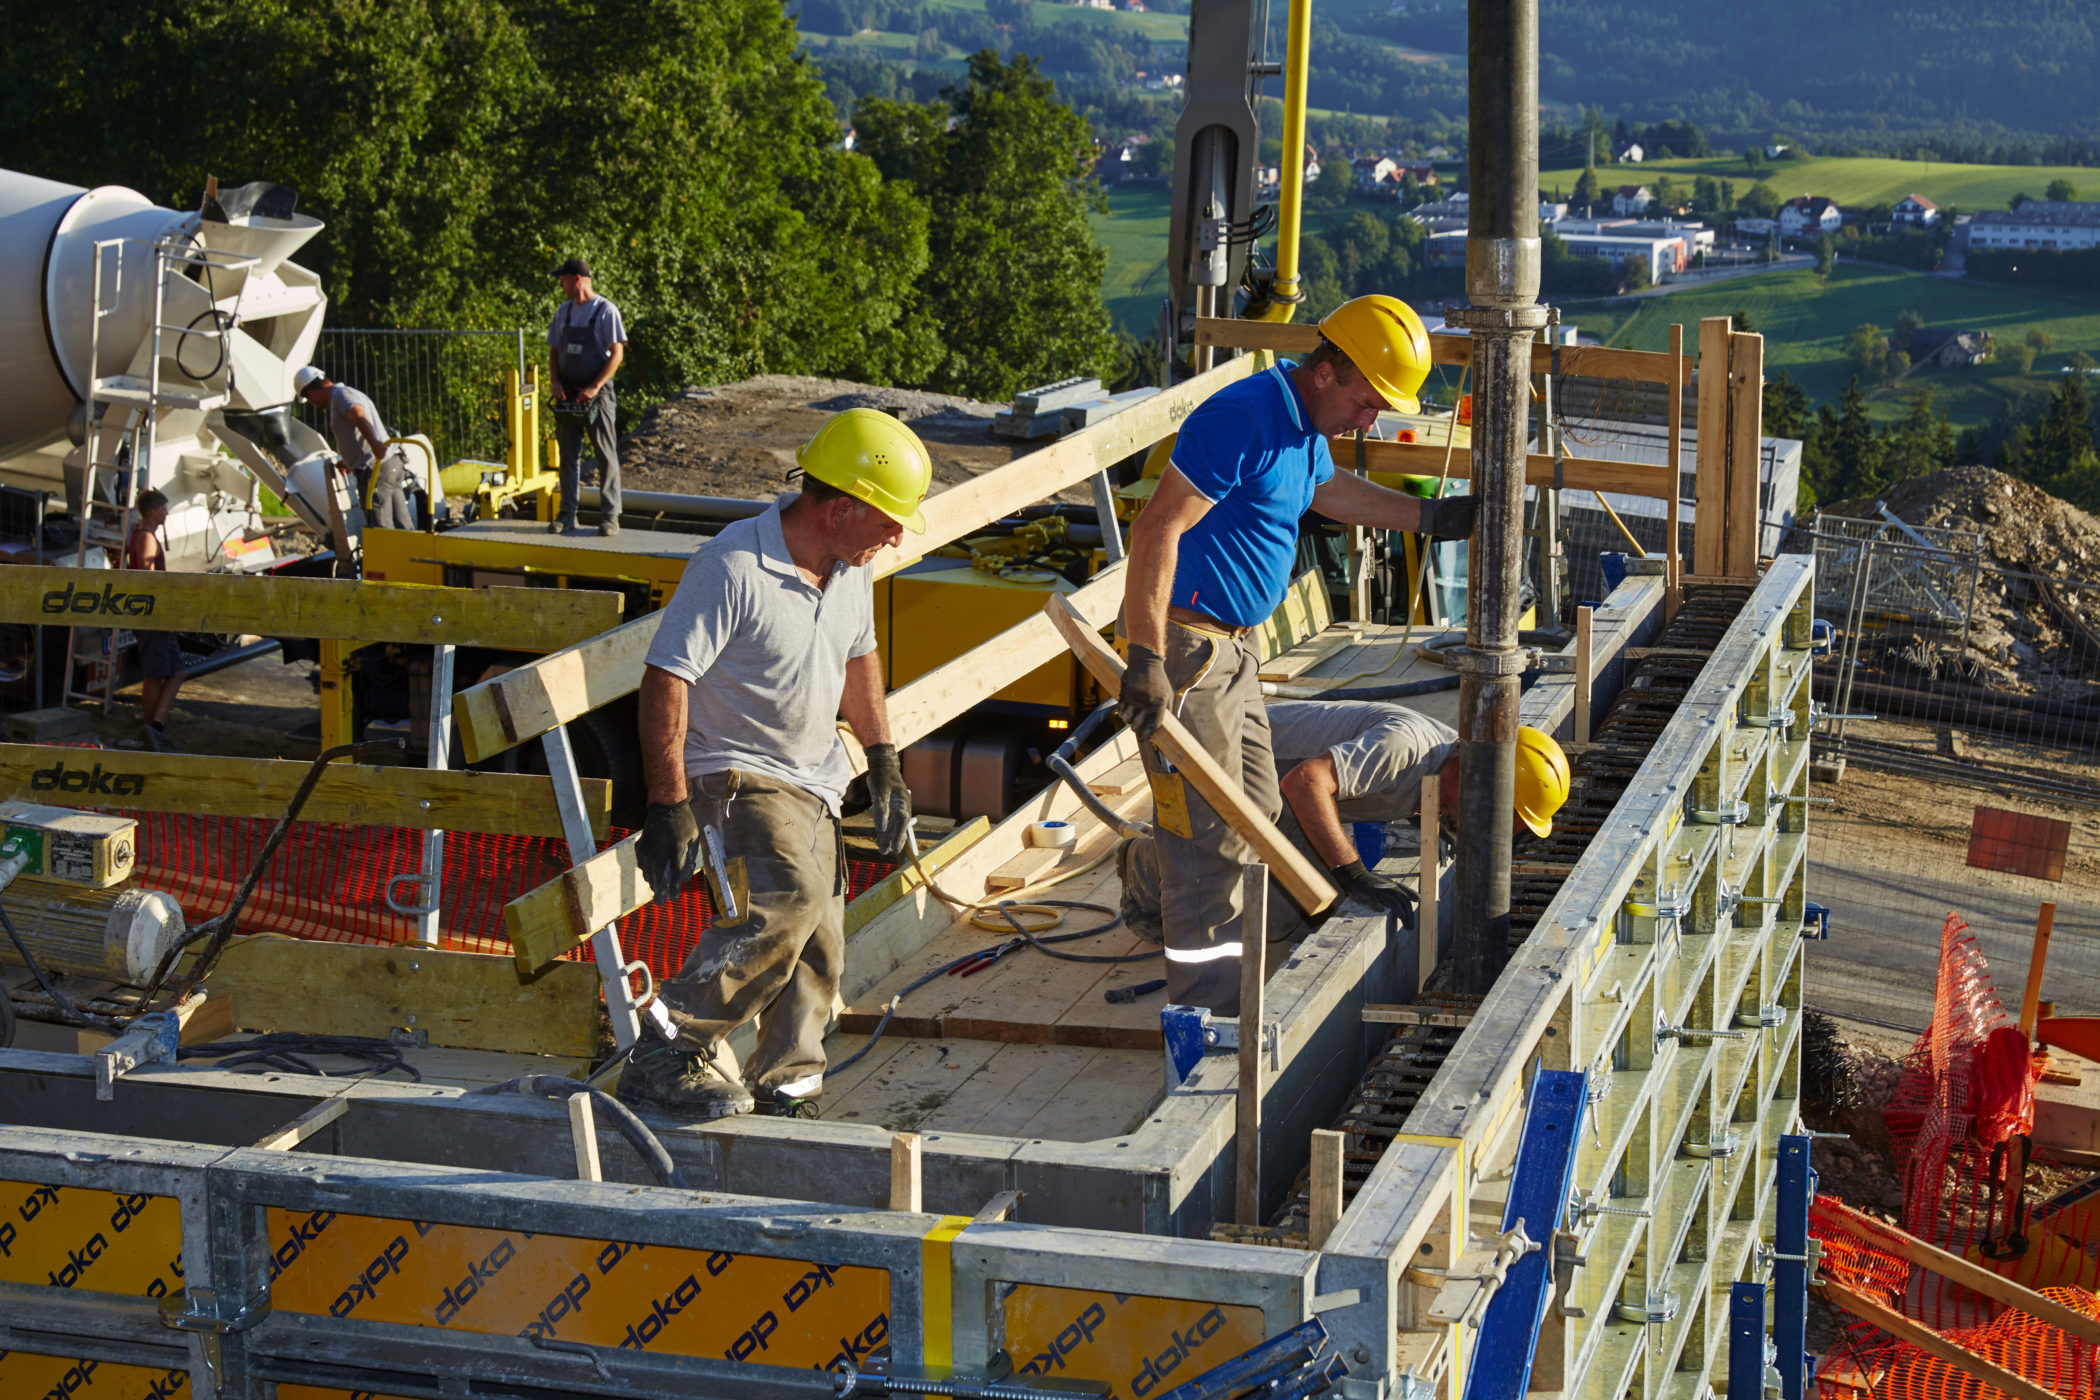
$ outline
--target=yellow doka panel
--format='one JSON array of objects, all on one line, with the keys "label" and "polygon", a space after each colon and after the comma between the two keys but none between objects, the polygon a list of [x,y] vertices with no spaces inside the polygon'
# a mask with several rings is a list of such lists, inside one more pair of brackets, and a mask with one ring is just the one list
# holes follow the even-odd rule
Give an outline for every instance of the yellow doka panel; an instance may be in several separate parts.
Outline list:
[{"label": "yellow doka panel", "polygon": [[[888,647],[890,689],[896,689],[1039,613],[1050,594],[1070,595],[1078,590],[1060,576],[1050,583],[1017,583],[978,569],[961,568],[891,576]],[[1068,709],[1074,702],[1074,663],[1067,654],[1041,666],[993,695],[992,699]]]},{"label": "yellow doka panel", "polygon": [[1091,1380],[1109,1383],[1113,1400],[1151,1400],[1265,1340],[1264,1318],[1259,1308],[1201,1301],[1099,1292],[1024,1283],[1012,1289],[1005,1301],[1007,1340],[1017,1376]]}]

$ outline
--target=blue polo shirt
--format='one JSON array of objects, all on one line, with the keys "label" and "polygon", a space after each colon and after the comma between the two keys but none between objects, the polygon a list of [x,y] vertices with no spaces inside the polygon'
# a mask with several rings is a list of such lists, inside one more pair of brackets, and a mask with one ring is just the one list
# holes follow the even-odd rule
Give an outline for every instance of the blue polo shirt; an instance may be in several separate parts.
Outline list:
[{"label": "blue polo shirt", "polygon": [[1171,601],[1234,626],[1252,626],[1266,619],[1284,599],[1296,555],[1298,526],[1318,486],[1332,478],[1335,470],[1327,440],[1314,428],[1284,365],[1218,390],[1183,422],[1170,461],[1212,507],[1180,540]]}]

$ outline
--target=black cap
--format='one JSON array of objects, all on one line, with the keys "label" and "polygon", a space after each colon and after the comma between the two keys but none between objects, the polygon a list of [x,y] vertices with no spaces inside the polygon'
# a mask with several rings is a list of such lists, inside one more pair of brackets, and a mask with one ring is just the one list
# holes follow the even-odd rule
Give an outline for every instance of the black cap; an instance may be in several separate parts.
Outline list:
[{"label": "black cap", "polygon": [[594,277],[592,269],[586,260],[580,257],[572,257],[555,269],[553,275],[559,277],[572,274],[584,277]]}]

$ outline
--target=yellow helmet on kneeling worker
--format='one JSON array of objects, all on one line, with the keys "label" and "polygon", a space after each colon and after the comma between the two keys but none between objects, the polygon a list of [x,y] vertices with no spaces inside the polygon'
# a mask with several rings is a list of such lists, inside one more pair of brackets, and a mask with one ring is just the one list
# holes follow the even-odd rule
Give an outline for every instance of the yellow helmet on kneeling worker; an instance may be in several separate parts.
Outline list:
[{"label": "yellow helmet on kneeling worker", "polygon": [[797,463],[807,476],[827,484],[884,513],[917,534],[926,528],[920,506],[931,484],[932,466],[925,446],[915,433],[893,416],[872,408],[850,408],[833,416],[796,454]]},{"label": "yellow helmet on kneeling worker", "polygon": [[1562,747],[1548,734],[1530,725],[1519,729],[1515,758],[1515,786],[1514,805],[1519,819],[1537,836],[1543,838],[1552,835],[1552,817],[1567,800],[1571,785],[1571,773],[1569,761]]},{"label": "yellow helmet on kneeling worker", "polygon": [[1343,353],[1392,409],[1410,413],[1419,412],[1418,392],[1431,367],[1431,349],[1426,328],[1414,310],[1398,298],[1373,293],[1355,298],[1338,307],[1318,324],[1321,335]]}]

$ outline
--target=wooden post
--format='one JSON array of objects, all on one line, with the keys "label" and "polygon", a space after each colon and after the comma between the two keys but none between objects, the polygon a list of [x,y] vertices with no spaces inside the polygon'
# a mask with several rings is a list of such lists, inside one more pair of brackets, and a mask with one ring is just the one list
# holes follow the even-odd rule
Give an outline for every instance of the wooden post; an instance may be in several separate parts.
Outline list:
[{"label": "wooden post", "polygon": [[1577,606],[1575,615],[1576,623],[1575,656],[1576,678],[1574,700],[1574,740],[1579,746],[1591,743],[1591,711],[1594,674],[1592,630],[1593,606]]},{"label": "wooden post", "polygon": [[1314,1130],[1311,1136],[1310,1193],[1308,1249],[1321,1250],[1339,1221],[1343,1205],[1343,1153],[1345,1134],[1331,1130]]},{"label": "wooden post", "polygon": [[1763,336],[1757,333],[1737,332],[1729,336],[1728,480],[1723,572],[1730,578],[1753,580],[1758,576],[1761,539]]},{"label": "wooden post", "polygon": [[889,1206],[891,1210],[919,1213],[923,1207],[922,1182],[922,1139],[917,1133],[900,1132],[893,1135],[891,1147],[891,1178]]},{"label": "wooden post", "polygon": [[2042,902],[2039,909],[2027,978],[2022,998],[2018,1024],[2021,1033],[2032,1044],[2037,1025],[2041,990],[2056,906],[2054,902]]},{"label": "wooden post", "polygon": [[1668,454],[1671,485],[1667,500],[1665,553],[1666,557],[1665,622],[1672,620],[1681,602],[1682,568],[1680,555],[1681,513],[1681,458],[1684,378],[1683,363],[1683,325],[1674,323],[1670,328],[1669,350],[1671,365],[1667,410]]},{"label": "wooden post", "polygon": [[1420,837],[1418,928],[1418,973],[1417,996],[1424,994],[1439,962],[1440,806],[1441,772],[1433,772],[1423,777],[1418,817]]},{"label": "wooden post", "polygon": [[1261,1056],[1263,1027],[1268,870],[1259,861],[1243,864],[1239,1011],[1239,1070],[1236,1105],[1236,1221],[1243,1226],[1261,1225],[1261,1162],[1260,1141],[1263,1081]]},{"label": "wooden post", "polygon": [[602,1180],[602,1175],[591,1092],[571,1094],[567,1101],[578,1180],[597,1182]]},{"label": "wooden post", "polygon": [[1698,374],[1698,422],[1697,426],[1693,573],[1704,576],[1721,576],[1725,567],[1724,547],[1727,509],[1728,368],[1730,317],[1704,318],[1700,323]]}]

